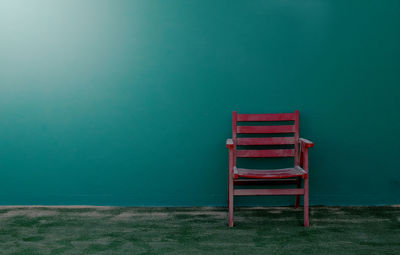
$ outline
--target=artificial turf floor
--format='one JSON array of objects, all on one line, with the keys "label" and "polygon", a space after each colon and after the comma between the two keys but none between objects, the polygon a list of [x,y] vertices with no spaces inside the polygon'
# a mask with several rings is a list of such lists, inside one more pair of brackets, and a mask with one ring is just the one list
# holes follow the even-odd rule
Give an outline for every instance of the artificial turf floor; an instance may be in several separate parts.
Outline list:
[{"label": "artificial turf floor", "polygon": [[235,228],[227,228],[227,214],[225,208],[147,208],[117,207],[84,207],[80,208],[68,207],[0,207],[0,254],[247,254],[400,254],[400,207],[310,207],[311,224],[309,229],[302,227],[303,214],[302,210],[289,207],[241,208],[235,209]]}]

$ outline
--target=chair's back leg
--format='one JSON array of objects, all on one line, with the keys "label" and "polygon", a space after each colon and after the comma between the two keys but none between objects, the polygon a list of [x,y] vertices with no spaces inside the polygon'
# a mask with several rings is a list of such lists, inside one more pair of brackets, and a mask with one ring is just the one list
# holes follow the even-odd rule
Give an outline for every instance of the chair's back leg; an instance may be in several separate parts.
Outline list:
[{"label": "chair's back leg", "polygon": [[[298,208],[299,207],[300,199],[300,195],[296,195],[295,208]],[[301,177],[298,177],[297,180],[297,188],[301,188]]]}]

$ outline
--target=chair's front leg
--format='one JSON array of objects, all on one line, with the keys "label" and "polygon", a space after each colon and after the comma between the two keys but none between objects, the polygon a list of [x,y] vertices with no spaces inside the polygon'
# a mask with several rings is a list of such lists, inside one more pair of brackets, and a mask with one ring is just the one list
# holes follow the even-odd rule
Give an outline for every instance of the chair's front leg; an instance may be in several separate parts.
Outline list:
[{"label": "chair's front leg", "polygon": [[302,154],[303,169],[307,172],[307,176],[304,179],[304,225],[305,227],[309,227],[309,178],[308,171],[309,173],[308,162],[308,148],[305,147],[305,145],[302,149]]},{"label": "chair's front leg", "polygon": [[305,227],[309,227],[309,180],[307,176],[304,181],[304,225]]},{"label": "chair's front leg", "polygon": [[233,178],[234,159],[233,148],[229,148],[229,165],[228,184],[228,221],[229,227],[233,227],[233,219],[234,193],[234,185],[233,181],[234,177]]}]

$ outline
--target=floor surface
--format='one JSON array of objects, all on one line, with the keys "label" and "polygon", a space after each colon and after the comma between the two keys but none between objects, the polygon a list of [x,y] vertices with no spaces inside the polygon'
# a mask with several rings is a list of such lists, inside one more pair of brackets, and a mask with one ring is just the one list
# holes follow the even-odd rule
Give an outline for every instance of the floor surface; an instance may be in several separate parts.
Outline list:
[{"label": "floor surface", "polygon": [[0,207],[0,254],[247,254],[396,254],[400,254],[400,207],[311,207],[311,226],[307,229],[302,226],[303,215],[302,210],[289,207],[239,208],[235,210],[235,228],[227,228],[227,213],[225,208],[152,208],[112,207]]}]

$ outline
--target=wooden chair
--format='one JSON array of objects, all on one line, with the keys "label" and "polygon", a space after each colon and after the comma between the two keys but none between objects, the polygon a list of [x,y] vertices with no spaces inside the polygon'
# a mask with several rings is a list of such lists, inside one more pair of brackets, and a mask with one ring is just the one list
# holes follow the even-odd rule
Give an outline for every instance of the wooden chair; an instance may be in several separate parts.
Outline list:
[{"label": "wooden chair", "polygon": [[[269,195],[296,195],[295,207],[298,208],[301,194],[304,196],[304,226],[309,227],[309,185],[308,148],[313,147],[315,143],[299,137],[299,110],[292,113],[270,114],[238,114],[235,110],[233,114],[232,135],[232,139],[227,139],[227,147],[229,150],[229,187],[228,192],[229,226],[233,227],[234,196]],[[293,167],[289,168],[264,170],[241,168],[236,167],[237,158],[270,158],[293,157]],[[296,185],[296,188],[274,189],[237,189],[236,186],[245,185]],[[304,187],[301,189],[301,180],[304,179]],[[241,122],[246,122],[239,126]],[[249,125],[249,123],[259,125]]]}]

